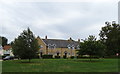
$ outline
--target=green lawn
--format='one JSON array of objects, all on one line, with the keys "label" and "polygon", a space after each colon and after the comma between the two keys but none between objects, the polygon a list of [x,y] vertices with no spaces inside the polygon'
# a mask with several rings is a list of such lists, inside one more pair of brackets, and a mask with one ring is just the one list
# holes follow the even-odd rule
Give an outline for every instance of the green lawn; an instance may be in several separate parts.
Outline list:
[{"label": "green lawn", "polygon": [[27,60],[21,60],[23,61],[18,60],[14,60],[4,61],[2,63],[2,71],[5,72],[118,72],[118,59],[91,59],[94,61],[90,62],[89,59],[33,59],[32,58],[31,63],[27,63]]}]

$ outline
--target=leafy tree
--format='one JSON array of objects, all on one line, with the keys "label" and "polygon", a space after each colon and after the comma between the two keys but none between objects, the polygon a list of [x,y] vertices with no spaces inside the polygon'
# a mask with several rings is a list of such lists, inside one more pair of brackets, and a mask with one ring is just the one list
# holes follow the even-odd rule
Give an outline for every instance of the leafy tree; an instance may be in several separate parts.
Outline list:
[{"label": "leafy tree", "polygon": [[7,45],[8,39],[5,37],[0,36],[0,43],[2,46]]},{"label": "leafy tree", "polygon": [[36,54],[37,53],[39,48],[38,43],[36,38],[35,40],[35,37],[32,32],[31,32],[29,28],[28,29],[23,31],[24,32],[19,35],[21,36],[17,36],[19,37],[15,39],[11,44],[12,44],[13,52],[14,55],[17,56],[22,59],[29,59],[29,63],[30,61],[30,59],[34,58]]},{"label": "leafy tree", "polygon": [[117,54],[115,53],[120,53],[120,25],[115,23],[115,21],[113,21],[111,25],[109,22],[104,23],[107,25],[103,27],[102,28],[99,35],[100,35],[100,37],[101,41],[105,44],[106,48],[106,55],[110,55],[108,56],[113,55]]},{"label": "leafy tree", "polygon": [[95,36],[90,35],[87,39],[83,40],[85,42],[80,43],[80,49],[78,53],[80,55],[89,55],[90,57],[90,61],[91,59],[91,57],[94,56],[101,56],[99,57],[103,56],[104,52],[104,46],[101,42],[96,40]]}]

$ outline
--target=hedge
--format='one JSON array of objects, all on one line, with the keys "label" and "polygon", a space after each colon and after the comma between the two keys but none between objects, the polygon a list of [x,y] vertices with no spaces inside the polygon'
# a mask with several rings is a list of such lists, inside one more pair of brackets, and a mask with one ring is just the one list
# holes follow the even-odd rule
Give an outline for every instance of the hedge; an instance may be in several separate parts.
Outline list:
[{"label": "hedge", "polygon": [[42,55],[42,58],[45,59],[49,59],[53,58],[53,55]]},{"label": "hedge", "polygon": [[66,59],[68,57],[64,55],[63,58]]},{"label": "hedge", "polygon": [[74,59],[74,56],[69,57],[72,59]]},{"label": "hedge", "polygon": [[59,56],[55,56],[56,59],[59,59],[61,57]]}]

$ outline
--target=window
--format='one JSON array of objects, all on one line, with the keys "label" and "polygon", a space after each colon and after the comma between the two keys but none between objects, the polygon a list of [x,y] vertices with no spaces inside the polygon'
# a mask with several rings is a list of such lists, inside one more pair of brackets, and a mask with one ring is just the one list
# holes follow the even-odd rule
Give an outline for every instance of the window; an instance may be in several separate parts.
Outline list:
[{"label": "window", "polygon": [[50,55],[50,53],[47,54]]},{"label": "window", "polygon": [[75,47],[76,46],[72,45],[72,49],[75,49]]},{"label": "window", "polygon": [[39,48],[43,48],[42,44],[41,46],[40,44]]},{"label": "window", "polygon": [[71,44],[67,45],[68,49],[71,49],[71,45],[69,45]]},{"label": "window", "polygon": [[64,54],[67,54],[67,51],[65,51]]},{"label": "window", "polygon": [[71,47],[68,47],[68,49],[71,49]]},{"label": "window", "polygon": [[48,49],[55,49],[56,48],[56,44],[48,44]]},{"label": "window", "polygon": [[69,55],[71,54],[69,53],[68,53]]},{"label": "window", "polygon": [[53,44],[53,49],[57,48],[56,47],[56,44]]},{"label": "window", "polygon": [[51,49],[51,44],[48,44],[48,49]]},{"label": "window", "polygon": [[73,46],[72,49],[75,49]]},{"label": "window", "polygon": [[74,53],[72,53],[72,56],[74,56]]}]

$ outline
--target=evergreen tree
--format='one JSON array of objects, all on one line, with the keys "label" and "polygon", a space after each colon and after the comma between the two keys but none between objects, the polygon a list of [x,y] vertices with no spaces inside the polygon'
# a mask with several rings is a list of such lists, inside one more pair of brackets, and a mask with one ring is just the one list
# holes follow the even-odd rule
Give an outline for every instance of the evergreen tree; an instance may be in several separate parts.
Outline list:
[{"label": "evergreen tree", "polygon": [[8,39],[5,37],[0,36],[0,43],[4,48],[4,45],[7,45]]},{"label": "evergreen tree", "polygon": [[37,52],[38,52],[39,47],[38,44],[37,39],[35,39],[35,37],[32,32],[31,32],[29,28],[28,29],[23,31],[23,33],[19,34],[21,35],[17,37],[19,38],[16,38],[12,43],[13,53],[16,57],[17,56],[22,59],[29,59],[29,61],[30,63],[30,59],[31,59],[35,57]]},{"label": "evergreen tree", "polygon": [[78,53],[80,55],[89,55],[90,57],[90,61],[91,59],[91,57],[96,56],[102,57],[104,54],[104,46],[101,42],[96,40],[95,36],[91,36],[93,35],[89,36],[86,40],[85,38],[84,42],[80,43],[80,49]]},{"label": "evergreen tree", "polygon": [[120,25],[115,23],[114,20],[111,25],[109,22],[104,23],[107,25],[103,27],[102,28],[99,35],[100,35],[100,38],[102,42],[103,42],[106,47],[106,55],[110,56],[111,55],[116,55],[116,53],[120,53]]}]

